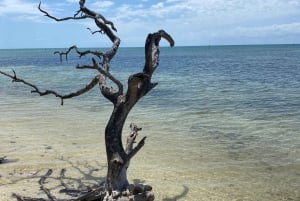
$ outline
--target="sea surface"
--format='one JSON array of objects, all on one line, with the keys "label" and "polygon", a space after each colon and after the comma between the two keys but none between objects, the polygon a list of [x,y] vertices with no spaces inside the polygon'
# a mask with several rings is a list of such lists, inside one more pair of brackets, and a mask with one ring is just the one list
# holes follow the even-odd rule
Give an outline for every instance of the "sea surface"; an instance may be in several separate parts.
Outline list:
[{"label": "sea surface", "polygon": [[[158,82],[157,86],[135,106],[128,117],[123,134],[125,139],[129,131],[129,125],[132,121],[142,128],[139,138],[147,136],[146,145],[132,160],[128,174],[130,182],[135,183],[143,182],[152,185],[157,200],[166,201],[292,201],[300,201],[300,45],[254,45],[252,46],[221,46],[161,48],[159,67],[153,76],[153,82]],[[6,162],[0,165],[0,201],[12,200],[11,193],[39,198],[46,197],[39,189],[38,179],[50,169],[54,170],[46,185],[57,198],[65,198],[59,191],[59,177],[61,168],[66,170],[64,182],[71,188],[96,184],[104,180],[106,173],[106,158],[104,142],[104,128],[112,110],[112,104],[101,96],[98,86],[82,96],[64,101],[64,106],[60,106],[60,100],[52,96],[43,97],[30,93],[31,89],[0,74],[0,156],[6,156]],[[94,70],[79,70],[75,68],[77,64],[91,64],[91,57],[79,58],[74,53],[61,62],[58,56],[52,53],[59,49],[17,49],[15,50],[0,50],[0,70],[9,73],[14,69],[18,76],[44,89],[52,89],[64,94],[83,88],[96,75]],[[144,64],[144,48],[120,48],[111,63],[111,73],[126,85],[128,76],[141,71]]]}]

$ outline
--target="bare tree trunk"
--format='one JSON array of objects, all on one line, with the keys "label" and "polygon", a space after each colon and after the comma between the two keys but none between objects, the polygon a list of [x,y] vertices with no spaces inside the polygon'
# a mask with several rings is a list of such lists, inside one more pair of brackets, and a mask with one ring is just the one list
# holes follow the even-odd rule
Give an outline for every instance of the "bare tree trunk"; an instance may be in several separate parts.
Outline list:
[{"label": "bare tree trunk", "polygon": [[[161,30],[147,36],[145,47],[145,65],[143,71],[139,73],[130,76],[128,80],[128,89],[126,95],[120,94],[117,98],[117,100],[114,104],[114,109],[105,130],[105,137],[107,157],[108,166],[107,183],[108,190],[116,190],[120,191],[125,190],[128,186],[127,174],[126,173],[130,160],[143,146],[146,138],[145,137],[133,148],[134,140],[127,140],[126,150],[124,150],[122,143],[122,132],[125,121],[130,111],[137,102],[152,89],[158,84],[156,83],[151,83],[151,78],[153,73],[158,65],[159,57],[159,51],[158,47],[160,39],[163,37],[169,41],[172,47],[174,44],[173,40],[165,31]],[[138,129],[136,128],[132,128],[133,132],[137,133]]]},{"label": "bare tree trunk", "polygon": [[124,150],[122,143],[122,131],[128,112],[124,113],[124,105],[122,104],[117,106],[115,106],[109,121],[106,126],[105,131],[105,139],[107,158],[108,169],[107,174],[107,186],[108,190],[115,190],[122,191],[127,188],[129,184],[127,178],[127,170],[128,166],[125,164],[128,164],[128,159],[127,155]]},{"label": "bare tree trunk", "polygon": [[[73,20],[77,20],[89,18],[95,21],[95,25],[100,29],[91,33],[94,34],[99,32],[106,34],[113,44],[111,48],[105,52],[88,50],[81,53],[75,45],[71,47],[65,52],[55,52],[55,54],[59,54],[62,61],[62,54],[67,58],[70,51],[74,49],[80,57],[90,54],[96,57],[92,59],[92,65],[87,65],[77,66],[77,69],[92,69],[96,70],[97,74],[91,82],[84,88],[68,94],[62,95],[52,90],[41,91],[38,87],[22,79],[18,78],[15,72],[12,76],[0,70],[0,73],[11,78],[16,82],[20,82],[32,88],[32,93],[37,93],[42,96],[52,94],[61,99],[61,105],[64,99],[72,98],[87,92],[99,83],[101,94],[113,103],[114,107],[113,111],[107,124],[105,130],[105,139],[108,169],[105,188],[111,195],[113,191],[122,192],[129,190],[144,194],[135,195],[134,200],[154,200],[154,195],[147,193],[153,188],[146,186],[131,188],[127,179],[127,171],[131,159],[144,145],[146,137],[142,138],[138,144],[134,147],[135,140],[138,132],[142,128],[138,128],[135,124],[131,124],[131,133],[127,139],[125,150],[122,141],[122,130],[127,117],[130,111],[139,100],[158,84],[156,83],[151,83],[151,77],[158,65],[159,59],[159,43],[162,38],[166,39],[172,47],[175,43],[169,34],[162,30],[148,35],[145,44],[145,64],[143,70],[139,73],[131,75],[128,79],[128,84],[127,91],[124,95],[123,88],[123,84],[109,72],[109,63],[116,53],[120,44],[120,40],[114,33],[116,30],[113,23],[107,20],[101,15],[85,7],[85,0],[79,0],[80,8],[73,17],[57,18],[49,14],[41,8],[41,2],[38,8],[46,16],[57,21]],[[114,90],[113,87],[107,85],[107,78],[117,86],[117,90]],[[93,200],[93,196],[91,193],[92,198],[87,200]],[[79,200],[86,200],[84,198]]]},{"label": "bare tree trunk", "polygon": [[[139,84],[134,83],[136,82],[128,81],[132,85],[128,87],[130,91],[131,90],[127,96],[120,95],[114,107],[113,111],[105,129],[105,138],[107,157],[108,168],[107,177],[107,184],[108,190],[113,190],[122,191],[128,188],[127,171],[131,158],[135,155],[144,144],[145,137],[142,139],[137,146],[133,149],[134,140],[127,140],[126,149],[124,149],[122,141],[122,132],[124,124],[129,113],[132,108],[138,100],[141,97],[142,93],[138,91]],[[137,133],[137,130],[133,130],[136,128],[132,128],[132,133]],[[133,94],[139,92],[141,95]],[[132,80],[133,76],[129,79]],[[130,138],[130,136],[127,137]]]}]

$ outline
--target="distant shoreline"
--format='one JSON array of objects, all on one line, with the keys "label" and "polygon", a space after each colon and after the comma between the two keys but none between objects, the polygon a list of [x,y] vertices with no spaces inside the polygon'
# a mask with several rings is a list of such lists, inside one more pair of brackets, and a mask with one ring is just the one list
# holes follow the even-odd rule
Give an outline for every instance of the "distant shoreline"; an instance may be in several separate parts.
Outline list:
[{"label": "distant shoreline", "polygon": [[[252,47],[263,46],[273,46],[271,47],[278,46],[300,46],[300,44],[222,44],[216,45],[218,44],[210,45],[202,45],[184,46],[185,45],[176,46],[176,43],[175,46],[172,48],[184,48],[203,47],[241,47],[246,46],[244,47],[249,47],[254,46]],[[48,49],[46,50],[52,49],[56,49],[54,50],[61,49],[65,49],[69,47],[50,47],[32,48],[26,47],[24,48],[0,48],[0,51],[20,50],[33,50]],[[107,49],[111,47],[80,47],[78,48],[85,49]],[[122,47],[121,45],[120,49],[127,49],[144,48],[143,46],[129,47]],[[162,45],[161,48],[168,47],[169,46]]]}]

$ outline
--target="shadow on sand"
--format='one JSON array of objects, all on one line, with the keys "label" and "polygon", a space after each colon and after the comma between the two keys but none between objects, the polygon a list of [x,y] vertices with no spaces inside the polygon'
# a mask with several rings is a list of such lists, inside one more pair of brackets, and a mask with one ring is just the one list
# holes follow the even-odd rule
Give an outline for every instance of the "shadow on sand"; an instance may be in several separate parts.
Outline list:
[{"label": "shadow on sand", "polygon": [[188,187],[184,185],[184,187],[183,185],[184,189],[182,193],[173,197],[169,198],[165,198],[161,201],[176,201],[180,199],[185,197],[188,193],[189,189]]},{"label": "shadow on sand", "polygon": [[[21,178],[13,179],[8,183],[1,185],[6,185],[15,184],[19,182],[24,181],[35,180],[35,183],[39,178],[38,183],[41,189],[36,189],[43,192],[49,199],[37,198],[33,198],[20,195],[16,193],[13,193],[13,197],[14,197],[19,201],[35,201],[37,200],[42,201],[53,200],[57,200],[60,194],[70,197],[69,199],[59,199],[60,201],[64,201],[71,200],[75,198],[79,197],[89,192],[93,189],[103,186],[105,181],[105,177],[95,176],[95,172],[103,171],[106,170],[106,166],[104,166],[97,162],[97,168],[86,163],[84,164],[77,162],[73,162],[69,160],[64,158],[59,159],[68,163],[73,171],[76,170],[81,175],[78,177],[72,177],[67,175],[67,169],[61,169],[59,175],[53,176],[55,171],[48,169],[47,173],[41,174],[46,170],[37,170],[34,174],[29,176],[25,176]],[[176,201],[181,198],[183,198],[187,195],[189,190],[187,186],[183,186],[184,188],[182,193],[173,197],[165,198],[161,201]],[[133,183],[136,184],[145,183],[145,180],[135,179],[134,178]],[[55,187],[52,185],[55,184]],[[46,187],[51,186],[53,187]]]}]

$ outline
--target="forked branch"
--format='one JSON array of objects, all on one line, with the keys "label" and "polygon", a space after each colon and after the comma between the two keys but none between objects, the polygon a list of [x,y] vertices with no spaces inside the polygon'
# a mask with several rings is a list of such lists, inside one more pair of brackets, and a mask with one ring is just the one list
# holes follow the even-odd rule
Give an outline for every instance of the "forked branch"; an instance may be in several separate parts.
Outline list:
[{"label": "forked branch", "polygon": [[135,142],[136,144],[136,138],[138,135],[138,131],[140,131],[143,129],[139,127],[136,124],[132,123],[130,125],[131,132],[129,136],[128,135],[127,140],[125,152],[127,153],[129,160],[143,147],[145,143],[146,137],[143,137],[138,144],[134,147],[133,146]]},{"label": "forked branch", "polygon": [[98,57],[99,58],[100,58],[105,55],[105,53],[100,51],[91,51],[93,50],[80,51],[76,45],[70,46],[68,50],[64,52],[60,51],[55,51],[54,54],[58,54],[60,56],[60,60],[62,63],[62,56],[65,55],[65,59],[68,60],[68,55],[71,51],[72,50],[74,49],[79,56],[80,58],[88,54],[91,54]]},{"label": "forked branch", "polygon": [[[90,18],[95,20],[95,23],[100,30],[92,32],[92,34],[98,32],[105,33],[113,43],[112,49],[106,53],[98,52],[90,51],[82,52],[78,51],[77,47],[75,46],[70,47],[68,51],[66,52],[55,52],[61,55],[59,56],[66,55],[66,58],[71,49],[76,49],[77,53],[81,56],[82,56],[89,53],[93,54],[99,57],[100,56],[108,56],[110,61],[113,56],[120,43],[120,39],[112,32],[112,30],[117,31],[113,23],[100,14],[93,11],[86,7],[85,6],[85,0],[80,0],[79,2],[80,8],[75,14],[73,17],[58,18],[51,15],[46,11],[41,8],[41,1],[39,4],[38,9],[48,17],[56,21],[78,20],[83,19]],[[78,16],[80,12],[81,14],[82,15]]]},{"label": "forked branch", "polygon": [[55,17],[51,15],[46,11],[41,8],[41,3],[40,1],[38,8],[40,11],[41,12],[45,14],[45,16],[46,16],[56,21],[60,21],[73,20],[84,19],[90,17],[86,15],[82,15],[78,17],[76,16],[80,13],[79,12],[72,17],[58,18]]},{"label": "forked branch", "polygon": [[[101,31],[106,34],[113,43],[111,49],[105,52],[88,50],[86,51],[80,51],[76,45],[71,46],[66,52],[55,51],[54,54],[59,54],[61,62],[64,55],[67,61],[69,52],[74,49],[79,56],[80,57],[91,54],[102,60],[101,66],[100,67],[94,58],[92,66],[82,65],[84,66],[77,66],[78,69],[86,69],[84,68],[94,69],[98,70],[100,74],[98,75],[85,87],[75,92],[64,95],[52,90],[48,90],[42,91],[35,85],[22,79],[17,77],[15,71],[13,71],[13,75],[8,74],[4,72],[0,71],[0,73],[6,76],[11,78],[15,82],[20,82],[24,84],[33,88],[32,93],[37,93],[41,96],[49,95],[51,94],[61,99],[61,105],[63,105],[63,100],[75,97],[84,94],[95,86],[98,82],[101,86],[100,88],[105,97],[114,103],[116,100],[116,95],[123,94],[123,86],[121,82],[109,73],[109,63],[117,51],[120,43],[120,39],[116,36],[114,34],[111,29],[116,30],[113,23],[107,20],[101,15],[85,7],[85,0],[80,0],[79,2],[80,8],[73,17],[58,18],[51,15],[46,11],[41,8],[41,1],[39,4],[38,9],[48,17],[56,21],[77,20],[81,19],[90,18],[94,19],[96,24]],[[106,78],[110,79],[114,83],[118,86],[119,91],[114,91],[112,87],[108,87],[106,84]],[[81,13],[81,15],[78,14]]]},{"label": "forked branch", "polygon": [[151,83],[151,78],[153,73],[157,67],[159,63],[159,43],[161,39],[162,38],[166,39],[169,43],[172,48],[174,45],[174,41],[172,37],[166,32],[163,30],[159,30],[159,31],[148,35],[145,45],[145,63],[144,68],[142,72],[131,75],[128,80],[128,89],[126,97],[128,98],[128,100],[134,103],[138,101],[138,99],[139,99],[145,95],[157,85],[157,83]]},{"label": "forked branch", "polygon": [[[115,103],[116,101],[116,95],[123,94],[123,86],[120,81],[113,76],[109,72],[109,63],[116,53],[120,44],[120,39],[115,35],[113,31],[117,31],[117,30],[112,22],[108,20],[100,14],[93,11],[86,7],[85,6],[85,0],[80,0],[79,2],[80,8],[74,15],[73,17],[59,18],[55,17],[51,15],[46,11],[41,8],[41,2],[39,5],[39,10],[43,13],[48,17],[56,21],[77,20],[82,19],[89,18],[94,20],[96,25],[100,30],[92,32],[88,27],[92,34],[99,32],[107,35],[113,44],[111,48],[107,52],[89,50],[85,51],[80,51],[75,45],[70,47],[67,51],[63,52],[57,51],[53,53],[60,55],[60,59],[62,62],[62,56],[65,56],[66,61],[69,53],[74,49],[79,56],[80,57],[84,56],[88,54],[92,54],[102,61],[99,64],[93,58],[93,65],[91,66],[85,65],[81,66],[77,66],[78,69],[95,69],[100,72],[99,79],[100,89],[103,95],[112,102]],[[118,86],[118,91],[112,89],[114,88],[107,86],[106,79],[107,78],[109,79]]]},{"label": "forked branch", "polygon": [[149,76],[150,76],[151,78],[152,74],[158,65],[159,63],[159,43],[161,39],[162,38],[166,39],[169,43],[171,47],[173,47],[175,42],[174,41],[172,37],[166,32],[163,30],[159,30],[159,31],[148,35],[145,45],[145,60],[146,60],[143,72]]}]

